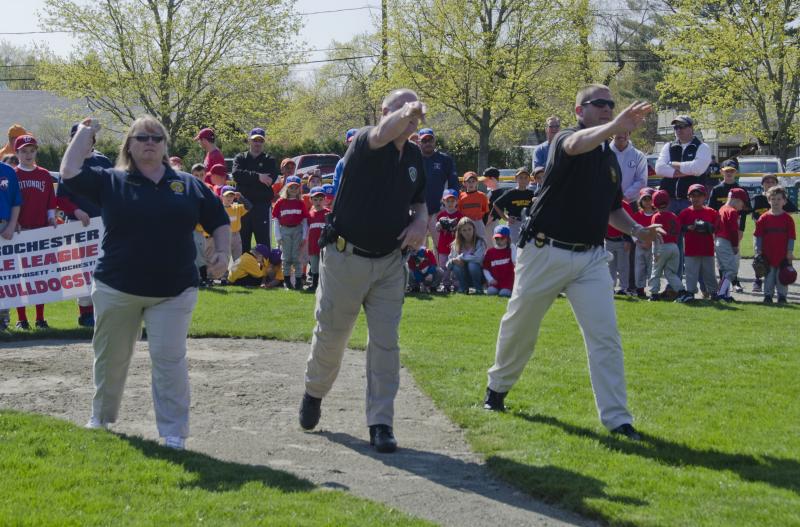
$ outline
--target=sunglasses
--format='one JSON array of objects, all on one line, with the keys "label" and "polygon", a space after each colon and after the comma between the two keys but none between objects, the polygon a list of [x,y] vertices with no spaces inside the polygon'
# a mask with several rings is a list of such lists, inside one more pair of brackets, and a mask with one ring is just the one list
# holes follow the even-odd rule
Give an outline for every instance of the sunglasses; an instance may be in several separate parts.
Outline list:
[{"label": "sunglasses", "polygon": [[689,127],[689,125],[683,125],[679,124],[677,125],[673,125],[673,129],[676,130],[681,130]]},{"label": "sunglasses", "polygon": [[581,106],[586,106],[590,104],[596,108],[604,108],[607,106],[613,110],[617,103],[616,103],[610,99],[594,99],[590,100],[581,102]]},{"label": "sunglasses", "polygon": [[165,137],[161,135],[138,134],[132,137],[138,142],[143,143],[149,142],[147,140],[151,140],[155,143],[161,143]]}]

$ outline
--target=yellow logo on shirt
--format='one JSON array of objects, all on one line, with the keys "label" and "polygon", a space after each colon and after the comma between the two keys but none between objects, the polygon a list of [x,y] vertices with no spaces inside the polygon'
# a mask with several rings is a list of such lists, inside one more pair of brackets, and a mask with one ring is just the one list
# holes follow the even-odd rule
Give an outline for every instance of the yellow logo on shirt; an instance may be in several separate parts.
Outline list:
[{"label": "yellow logo on shirt", "polygon": [[182,181],[174,181],[169,184],[170,188],[174,193],[179,194],[183,194],[185,190],[185,187]]}]

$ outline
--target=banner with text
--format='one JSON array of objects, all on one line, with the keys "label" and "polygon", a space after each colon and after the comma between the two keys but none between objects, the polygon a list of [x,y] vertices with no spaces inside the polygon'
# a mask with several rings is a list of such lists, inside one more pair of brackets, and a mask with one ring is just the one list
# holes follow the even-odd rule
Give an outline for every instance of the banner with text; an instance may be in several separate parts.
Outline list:
[{"label": "banner with text", "polygon": [[97,261],[102,254],[101,244],[104,232],[102,218],[93,218],[89,226],[84,227],[81,222],[70,222],[53,227],[47,227],[16,233],[10,241],[0,237],[0,308],[4,309],[32,304],[43,304],[90,295],[92,277]]}]

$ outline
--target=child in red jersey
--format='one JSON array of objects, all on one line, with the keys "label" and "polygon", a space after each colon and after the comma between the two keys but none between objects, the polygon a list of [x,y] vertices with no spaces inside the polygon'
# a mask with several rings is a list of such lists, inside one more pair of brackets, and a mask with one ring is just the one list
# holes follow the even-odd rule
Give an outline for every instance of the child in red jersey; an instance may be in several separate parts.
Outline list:
[{"label": "child in red jersey", "polygon": [[682,303],[694,301],[694,295],[698,290],[698,283],[701,279],[706,292],[716,291],[717,285],[714,256],[714,233],[719,222],[719,215],[714,209],[704,205],[706,197],[706,188],[700,184],[694,184],[689,187],[688,196],[692,205],[681,211],[679,215],[679,219],[684,236],[684,244],[686,293],[675,300]]},{"label": "child in red jersey", "polygon": [[451,291],[453,287],[453,283],[451,270],[446,267],[452,243],[455,238],[455,232],[457,223],[463,216],[457,209],[458,191],[451,189],[445,189],[443,193],[442,200],[444,208],[436,215],[436,229],[439,234],[437,244],[438,266],[444,270],[444,274],[442,280],[441,292],[447,292]]},{"label": "child in red jersey", "polygon": [[432,251],[423,246],[410,255],[407,261],[409,272],[409,292],[431,292],[435,291],[441,280],[443,274],[441,269],[437,265],[436,259]]},{"label": "child in red jersey", "polygon": [[312,292],[316,291],[319,281],[319,273],[320,253],[319,240],[322,230],[326,223],[326,216],[330,213],[330,209],[324,206],[325,195],[320,185],[312,188],[309,194],[311,203],[311,207],[308,214],[308,252],[310,260],[310,272],[312,283],[306,290]]},{"label": "child in red jersey", "polygon": [[210,187],[217,196],[221,196],[222,188],[228,184],[228,176],[226,167],[222,164],[219,164],[212,166],[206,177],[208,179]]},{"label": "child in red jersey", "polygon": [[677,294],[679,298],[686,294],[678,272],[680,259],[680,252],[678,246],[678,241],[681,229],[678,217],[669,210],[670,199],[667,191],[659,190],[653,194],[653,205],[659,210],[652,216],[651,224],[660,224],[666,233],[657,239],[653,247],[653,257],[652,272],[649,283],[651,295],[650,300],[657,301],[666,298],[666,293],[660,293],[660,283],[662,274],[666,279],[671,291]]},{"label": "child in red jersey", "polygon": [[[30,135],[22,135],[15,140],[14,146],[20,165],[15,169],[22,198],[22,203],[17,224],[22,230],[35,229],[48,226],[56,227],[56,198],[52,177],[48,171],[36,165],[36,157],[38,145],[34,137]],[[35,327],[44,329],[49,327],[44,317],[44,304],[35,305],[36,313]],[[18,319],[16,328],[25,330],[30,329],[25,307],[17,307]]]},{"label": "child in red jersey", "polygon": [[[653,249],[652,244],[635,238],[634,271],[634,280],[636,288],[636,293],[639,298],[647,298],[644,289],[650,276],[652,271]],[[639,193],[639,197],[637,202],[638,208],[637,212],[632,216],[635,222],[643,226],[649,226],[656,211],[653,205],[652,199],[655,189],[648,187],[643,187]]]},{"label": "child in red jersey", "polygon": [[494,241],[494,246],[486,251],[483,263],[483,273],[488,285],[487,294],[505,297],[510,297],[513,289],[514,279],[515,252],[510,245],[510,239],[511,233],[510,228],[504,225],[495,226],[493,235]]},{"label": "child in red jersey", "polygon": [[777,303],[787,303],[788,286],[780,283],[778,276],[779,270],[784,261],[788,261],[790,265],[793,260],[793,249],[796,236],[794,221],[783,209],[788,199],[785,190],[779,186],[774,186],[767,191],[766,196],[771,209],[762,214],[756,222],[755,233],[755,255],[764,255],[769,265],[769,270],[764,279],[764,303],[772,303],[773,290],[777,289]]},{"label": "child in red jersey", "polygon": [[485,220],[489,211],[489,202],[486,195],[478,190],[478,175],[474,172],[470,171],[465,173],[463,177],[464,191],[460,193],[458,203],[458,209],[462,214],[472,220],[478,237],[485,239]]},{"label": "child in red jersey", "polygon": [[726,203],[719,208],[719,223],[715,233],[715,251],[721,279],[716,295],[720,299],[729,302],[733,301],[730,291],[737,279],[739,264],[739,243],[740,239],[739,222],[740,211],[749,203],[749,196],[744,189],[735,187],[729,191]]},{"label": "child in red jersey", "polygon": [[[275,204],[272,211],[273,223],[275,227],[275,238],[278,242],[283,253],[283,263],[284,285],[286,289],[302,290],[302,272],[299,258],[301,245],[305,242],[307,235],[307,224],[308,212],[301,198],[300,192],[301,182],[300,178],[296,176],[290,176],[285,179],[285,184],[281,191],[281,196]],[[292,269],[294,269],[295,277],[292,283]]]}]

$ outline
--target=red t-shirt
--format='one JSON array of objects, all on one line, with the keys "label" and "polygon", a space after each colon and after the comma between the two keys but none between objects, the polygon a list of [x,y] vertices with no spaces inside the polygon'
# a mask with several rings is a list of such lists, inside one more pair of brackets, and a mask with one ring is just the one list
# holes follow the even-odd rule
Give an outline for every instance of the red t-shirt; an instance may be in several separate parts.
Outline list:
[{"label": "red t-shirt", "polygon": [[273,207],[272,212],[272,217],[278,219],[280,225],[285,226],[296,226],[302,223],[303,219],[308,218],[308,212],[302,200],[303,199],[294,199],[280,198]]},{"label": "red t-shirt", "polygon": [[[455,238],[455,231],[451,232],[450,231],[440,230],[437,246],[437,250],[438,254],[442,254],[449,255],[451,249],[451,245]],[[449,213],[444,209],[437,214],[436,219],[437,221],[443,217],[447,217],[456,221],[460,220],[463,216],[463,214],[457,210],[453,213]]]},{"label": "red t-shirt", "polygon": [[206,154],[204,160],[204,164],[206,175],[204,181],[207,183],[211,183],[210,171],[213,166],[219,164],[226,166],[224,157],[222,153],[219,149],[214,149]]},{"label": "red t-shirt", "polygon": [[483,268],[488,271],[497,282],[495,286],[498,289],[512,289],[514,281],[514,264],[512,260],[511,248],[507,247],[503,249],[492,247],[486,251],[483,264]]},{"label": "red t-shirt", "polygon": [[738,247],[739,243],[739,211],[729,205],[725,204],[719,210],[719,223],[715,232],[716,237],[727,239],[733,247]]},{"label": "red t-shirt", "polygon": [[[688,257],[705,257],[714,256],[714,241],[713,234],[703,234],[688,230],[684,234],[684,255]],[[681,211],[679,215],[679,221],[682,226],[686,226],[693,225],[697,219],[710,223],[715,231],[719,223],[719,216],[717,211],[704,205],[701,209],[696,209],[689,207]]]},{"label": "red t-shirt", "polygon": [[[615,238],[623,236],[625,233],[622,232],[613,227],[609,223],[607,230],[606,236],[609,238]],[[632,216],[633,212],[631,207],[629,203],[623,200],[622,203],[622,207],[628,214]]]},{"label": "red t-shirt", "polygon": [[669,210],[663,210],[655,213],[652,217],[651,224],[657,224],[661,225],[666,234],[662,235],[662,243],[677,243],[680,233],[680,224],[677,216]]},{"label": "red t-shirt", "polygon": [[48,210],[55,210],[57,206],[56,197],[53,184],[53,179],[48,171],[37,166],[29,172],[19,167],[15,169],[22,198],[22,203],[19,216],[18,223],[23,229],[33,229],[48,226]]},{"label": "red t-shirt", "polygon": [[646,214],[642,209],[633,214],[632,218],[640,225],[645,226],[650,226],[653,222],[654,213]]},{"label": "red t-shirt", "polygon": [[330,209],[324,207],[320,210],[310,209],[308,213],[308,221],[309,225],[308,236],[308,254],[311,256],[320,255],[320,248],[318,244],[322,229],[325,225],[326,221],[326,215],[330,213]]},{"label": "red t-shirt", "polygon": [[796,239],[796,235],[794,222],[790,215],[784,212],[778,215],[773,215],[769,210],[759,217],[756,223],[754,235],[762,238],[762,252],[771,267],[779,267],[782,262],[786,257],[788,250],[788,241]]},{"label": "red t-shirt", "polygon": [[413,253],[409,256],[408,263],[410,271],[413,272],[418,270],[421,271],[431,266],[436,267],[437,263],[432,251],[428,249],[425,252],[425,258],[417,264],[417,252]]}]

